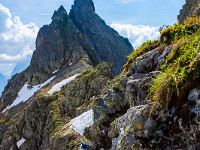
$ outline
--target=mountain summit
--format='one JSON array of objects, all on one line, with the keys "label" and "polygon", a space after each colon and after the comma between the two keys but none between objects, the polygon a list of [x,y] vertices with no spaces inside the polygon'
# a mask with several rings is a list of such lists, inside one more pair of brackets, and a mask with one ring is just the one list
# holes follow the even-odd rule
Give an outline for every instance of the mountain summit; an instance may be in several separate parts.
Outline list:
[{"label": "mountain summit", "polygon": [[98,55],[100,57],[101,61],[104,61],[113,64],[114,70],[114,75],[116,75],[120,73],[123,68],[122,67],[124,64],[126,60],[126,55],[130,53],[130,50],[134,50],[133,49],[131,45],[128,40],[128,39],[122,37],[113,29],[106,25],[106,24],[95,12],[94,4],[93,4],[92,0],[75,0],[75,2],[70,11],[69,15],[70,17],[76,25],[78,29],[84,33],[89,38],[91,42],[91,46],[93,46],[95,51]]},{"label": "mountain summit", "polygon": [[57,11],[55,11],[52,17],[52,21],[49,25],[45,25],[39,30],[36,41],[36,49],[33,54],[31,60],[30,65],[27,69],[20,73],[13,76],[6,87],[2,95],[0,103],[0,109],[1,111],[9,105],[12,104],[21,88],[27,83],[31,86],[34,86],[43,83],[53,76],[53,72],[58,69],[60,74],[61,73],[60,77],[64,75],[63,71],[70,70],[68,73],[76,69],[79,64],[79,70],[83,70],[90,66],[94,67],[103,62],[109,63],[113,65],[113,75],[117,75],[122,71],[123,67],[127,60],[127,56],[133,49],[131,45],[127,39],[122,37],[113,29],[106,25],[106,24],[95,12],[94,3],[90,0],[75,0],[74,4],[68,16],[68,14],[62,5]]}]

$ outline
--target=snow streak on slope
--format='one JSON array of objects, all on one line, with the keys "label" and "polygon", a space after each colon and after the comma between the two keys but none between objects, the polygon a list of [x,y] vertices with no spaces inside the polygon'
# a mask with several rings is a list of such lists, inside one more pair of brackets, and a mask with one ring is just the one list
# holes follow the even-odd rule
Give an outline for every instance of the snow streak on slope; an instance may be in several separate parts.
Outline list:
[{"label": "snow streak on slope", "polygon": [[18,96],[17,97],[12,104],[5,109],[4,109],[3,113],[4,112],[8,109],[19,104],[20,103],[25,101],[32,97],[34,94],[36,92],[43,87],[52,81],[55,77],[54,75],[53,77],[52,77],[45,82],[41,84],[33,86],[34,87],[29,87],[31,86],[27,83],[25,83],[25,84],[22,88],[18,93]]},{"label": "snow streak on slope", "polygon": [[74,129],[74,130],[82,136],[83,136],[83,132],[85,128],[90,126],[94,124],[93,117],[93,110],[90,110],[86,112],[75,118],[71,120],[70,125],[71,123],[71,127],[70,128]]},{"label": "snow streak on slope", "polygon": [[25,139],[23,137],[21,140],[17,142],[18,149],[25,141]]},{"label": "snow streak on slope", "polygon": [[59,92],[61,90],[62,86],[68,83],[76,78],[79,74],[76,74],[72,76],[66,79],[65,79],[62,81],[54,85],[48,92],[48,94],[53,94],[55,92]]},{"label": "snow streak on slope", "polygon": [[58,72],[60,70],[57,70],[53,72],[51,73],[54,74]]}]

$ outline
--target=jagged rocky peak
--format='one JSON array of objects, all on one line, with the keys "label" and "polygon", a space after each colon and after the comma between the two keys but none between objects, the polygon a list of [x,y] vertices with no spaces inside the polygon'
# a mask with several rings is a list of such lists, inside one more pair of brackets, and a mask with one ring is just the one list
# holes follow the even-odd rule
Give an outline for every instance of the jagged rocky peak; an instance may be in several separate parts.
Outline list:
[{"label": "jagged rocky peak", "polygon": [[92,0],[75,0],[74,4],[71,9],[69,15],[63,6],[59,6],[61,7],[53,13],[52,21],[49,25],[45,25],[39,30],[36,41],[36,49],[33,53],[30,65],[26,70],[19,74],[11,78],[2,95],[0,105],[0,110],[5,107],[12,102],[16,98],[17,94],[27,81],[31,86],[37,85],[43,83],[53,76],[53,72],[58,69],[60,74],[67,69],[72,68],[71,71],[74,71],[72,66],[77,64],[83,60],[87,65],[96,66],[104,61],[113,65],[114,75],[118,75],[122,70],[124,65],[127,61],[127,56],[132,52],[133,48],[127,39],[122,37],[113,29],[106,25],[106,24],[95,12],[94,4]]},{"label": "jagged rocky peak", "polygon": [[127,59],[126,56],[130,54],[133,50],[133,46],[129,43],[128,39],[121,37],[115,30],[110,27],[106,25],[105,21],[100,18],[95,12],[94,4],[92,0],[75,0],[75,2],[70,11],[69,16],[73,21],[76,25],[78,29],[86,35],[90,40],[91,41],[95,51],[99,56],[101,60],[109,63],[113,64],[114,68],[114,75],[119,75],[123,68],[122,66],[126,63]]},{"label": "jagged rocky peak", "polygon": [[53,22],[54,20],[59,18],[60,19],[61,19],[67,16],[67,12],[63,6],[61,5],[57,11],[54,11],[54,13],[51,19],[52,19]]},{"label": "jagged rocky peak", "polygon": [[187,18],[187,17],[200,16],[200,0],[186,0],[186,3],[185,3],[180,11],[180,13],[178,17],[178,19],[181,25],[182,23],[183,25],[184,20],[188,19]]},{"label": "jagged rocky peak", "polygon": [[92,0],[75,0],[74,2],[74,6],[73,4],[72,9],[82,9],[83,10],[84,9],[88,11],[92,11],[95,12],[95,9],[94,4]]}]

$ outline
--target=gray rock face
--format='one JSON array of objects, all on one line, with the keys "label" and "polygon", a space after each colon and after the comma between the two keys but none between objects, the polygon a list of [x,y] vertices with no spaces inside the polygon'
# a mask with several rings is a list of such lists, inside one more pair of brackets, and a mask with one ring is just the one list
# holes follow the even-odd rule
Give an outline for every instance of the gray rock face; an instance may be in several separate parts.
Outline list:
[{"label": "gray rock face", "polygon": [[[81,41],[88,41],[88,39],[84,38],[83,34],[78,30],[69,17],[67,13],[63,7],[61,6],[58,10],[54,12],[54,14],[52,18],[52,22],[51,24],[47,26],[47,25],[42,27],[39,32],[36,41],[36,49],[33,54],[30,66],[28,70],[28,76],[32,76],[32,79],[29,79],[29,83],[34,84],[39,84],[37,83],[42,81],[36,81],[41,78],[42,74],[50,74],[57,69],[59,69],[63,66],[67,64],[74,63],[74,64],[81,60],[83,58],[87,58],[88,56],[83,47]],[[38,74],[35,73],[37,72]]]},{"label": "gray rock face", "polygon": [[[90,146],[91,150],[103,148],[108,149],[120,149],[118,150],[130,149],[131,147],[136,148],[136,147],[131,145],[137,144],[135,137],[142,138],[148,138],[148,136],[152,134],[151,130],[152,131],[156,125],[155,120],[148,120],[148,116],[149,116],[152,105],[148,105],[148,101],[146,101],[152,79],[156,77],[160,73],[159,68],[165,61],[167,57],[170,53],[173,47],[169,46],[161,50],[161,47],[156,48],[142,55],[136,59],[130,64],[130,68],[129,72],[126,77],[122,77],[122,79],[114,87],[114,89],[106,89],[101,93],[100,98],[96,100],[93,108],[94,112],[94,119],[96,122],[94,126],[85,129],[84,135],[87,139],[86,141]],[[146,126],[143,128],[144,124]],[[127,134],[131,132],[132,134]]]},{"label": "gray rock face", "polygon": [[124,64],[127,60],[127,56],[133,49],[131,45],[128,40],[123,38],[115,31],[106,25],[104,21],[96,14],[93,2],[90,0],[81,0],[79,1],[75,1],[69,16],[62,5],[58,10],[54,12],[51,23],[42,27],[39,32],[36,41],[36,49],[33,54],[30,65],[26,70],[12,77],[5,89],[2,95],[0,102],[0,111],[13,101],[16,97],[18,92],[26,82],[33,86],[44,82],[52,76],[52,72],[59,69],[60,73],[71,66],[71,64],[76,64],[84,59],[90,66],[95,66],[104,61],[112,64],[114,69],[114,75],[119,74],[122,70]]},{"label": "gray rock face", "polygon": [[[69,127],[72,125],[69,123],[71,119],[81,114],[85,111],[89,109],[89,105],[93,98],[91,97],[98,95],[105,86],[107,82],[112,78],[112,64],[102,63],[95,67],[96,68],[91,68],[91,66],[86,66],[83,72],[72,81],[68,83],[63,86],[60,92],[55,93],[52,95],[48,95],[47,92],[52,86],[60,80],[62,80],[74,73],[80,73],[80,63],[74,71],[70,71],[63,76],[59,78],[57,77],[51,84],[37,92],[29,103],[26,102],[15,107],[10,109],[3,114],[0,114],[0,118],[4,120],[0,120],[0,150],[5,150],[9,149],[14,150],[19,148],[21,150],[32,150],[36,149],[47,150],[45,149],[52,150],[59,149],[57,150],[70,149],[79,149],[81,142],[81,136]],[[17,142],[21,140],[23,137],[25,141],[21,146],[17,148]],[[20,106],[22,109],[17,110]]]},{"label": "gray rock face", "polygon": [[186,0],[186,4],[184,4],[182,9],[180,11],[180,15],[179,13],[178,19],[180,24],[184,24],[183,23],[185,19],[186,21],[187,17],[200,16],[200,0]]},{"label": "gray rock face", "polygon": [[122,77],[113,89],[105,89],[96,101],[93,108],[95,124],[85,129],[84,135],[86,139],[84,142],[88,144],[90,150],[99,149],[101,148],[113,150],[120,150],[139,149],[143,150],[160,149],[167,149],[165,150],[174,149],[198,149],[200,142],[199,116],[200,96],[200,92],[198,88],[190,91],[187,100],[183,105],[171,105],[168,110],[164,110],[154,103],[150,103],[145,100],[149,92],[149,88],[153,78],[160,73],[159,68],[165,61],[167,57],[171,52],[172,48],[170,45],[161,49],[159,47],[148,52],[136,58],[130,66],[129,73],[126,77]]},{"label": "gray rock face", "polygon": [[98,54],[102,61],[104,61],[113,64],[114,68],[114,75],[115,75],[119,74],[122,70],[123,69],[123,65],[127,62],[127,60],[126,56],[131,53],[133,49],[131,45],[128,40],[128,39],[122,37],[113,29],[106,25],[106,24],[95,12],[94,4],[93,4],[92,0],[75,0],[75,2],[69,14],[70,17],[76,25],[80,31],[82,31],[91,41],[91,43],[94,47],[95,52]]}]

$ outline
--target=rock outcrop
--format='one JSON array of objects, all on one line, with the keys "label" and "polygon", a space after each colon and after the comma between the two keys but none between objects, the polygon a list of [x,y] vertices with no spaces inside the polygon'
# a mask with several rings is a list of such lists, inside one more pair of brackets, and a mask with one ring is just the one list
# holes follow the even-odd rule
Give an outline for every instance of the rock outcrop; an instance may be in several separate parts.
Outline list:
[{"label": "rock outcrop", "polygon": [[92,44],[96,53],[98,54],[101,60],[109,63],[113,64],[114,70],[114,75],[116,75],[120,74],[126,61],[126,55],[131,53],[132,49],[133,49],[131,45],[128,40],[128,39],[121,37],[115,30],[108,26],[106,24],[96,13],[95,10],[92,0],[75,0],[74,4],[69,14],[70,17],[74,22],[80,31],[82,31],[91,41],[92,42],[87,44],[91,45]]},{"label": "rock outcrop", "polygon": [[[199,68],[200,62],[198,51],[191,57],[194,49],[193,45],[190,45],[190,42],[195,42],[191,35],[183,35],[183,33],[179,33],[180,36],[171,36],[171,42],[166,45],[163,43],[166,41],[160,39],[157,41],[144,43],[139,49],[135,50],[125,67],[125,73],[114,80],[111,87],[108,86],[97,99],[94,103],[93,107],[95,124],[85,129],[83,142],[89,145],[89,150],[99,149],[112,150],[116,150],[143,149],[147,150],[154,149],[198,149],[200,143],[199,114],[199,86],[200,82],[199,73],[196,69]],[[198,28],[198,31],[194,31],[190,28],[185,27],[193,36],[198,37],[200,30],[198,24],[191,24],[187,26],[194,26]],[[173,32],[175,28],[179,28],[179,26],[172,26],[161,32],[161,37]],[[185,36],[192,40],[185,41]],[[199,37],[196,46],[199,47]],[[190,60],[186,62],[183,60]],[[176,73],[180,71],[181,73]]]},{"label": "rock outcrop", "polygon": [[184,22],[187,18],[188,17],[200,16],[200,0],[186,0],[186,5],[185,3],[180,11],[180,15],[179,13],[178,19],[180,24],[183,24]]}]

